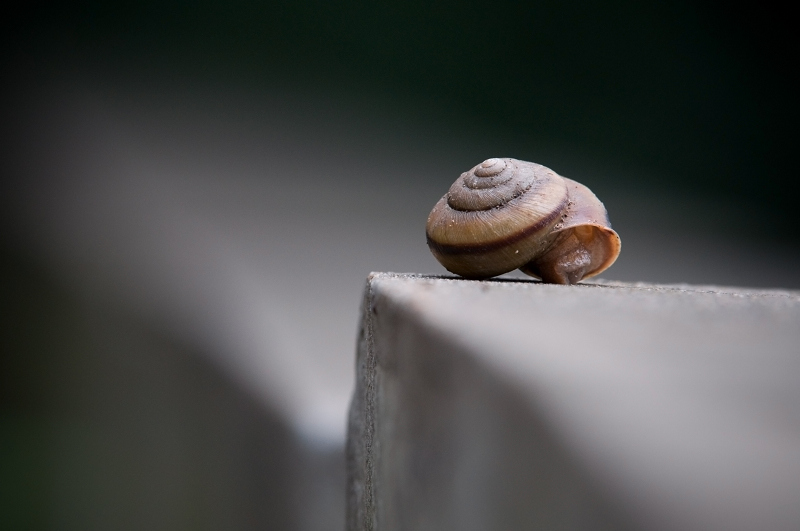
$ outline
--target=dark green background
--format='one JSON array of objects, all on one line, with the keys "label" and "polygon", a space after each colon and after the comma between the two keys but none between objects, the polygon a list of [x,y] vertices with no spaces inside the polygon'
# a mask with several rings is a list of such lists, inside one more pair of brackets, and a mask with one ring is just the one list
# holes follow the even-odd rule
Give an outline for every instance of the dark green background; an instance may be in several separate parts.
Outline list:
[{"label": "dark green background", "polygon": [[85,2],[59,6],[37,3],[7,13],[4,24],[6,72],[34,66],[43,68],[90,64],[111,76],[132,68],[167,77],[203,78],[258,86],[279,83],[291,90],[312,89],[356,100],[362,95],[389,107],[430,113],[473,134],[505,140],[519,159],[527,156],[525,145],[559,145],[597,161],[631,167],[638,181],[617,183],[713,200],[743,203],[743,231],[754,218],[759,237],[797,239],[794,203],[799,189],[794,154],[799,114],[796,93],[797,56],[788,13],[761,6],[744,7],[729,3],[551,2],[335,2],[303,0],[283,3],[270,2],[130,3]]}]

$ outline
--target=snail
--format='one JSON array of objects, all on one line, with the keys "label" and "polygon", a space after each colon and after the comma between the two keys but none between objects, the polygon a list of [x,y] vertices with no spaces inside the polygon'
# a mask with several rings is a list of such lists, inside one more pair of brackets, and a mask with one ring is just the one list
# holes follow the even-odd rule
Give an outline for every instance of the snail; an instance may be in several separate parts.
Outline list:
[{"label": "snail", "polygon": [[612,265],[620,252],[621,242],[617,233],[612,229],[604,206],[588,188],[541,165],[509,158],[490,158],[461,175],[434,207],[427,220],[426,232],[428,245],[432,253],[447,270],[469,279],[484,279],[518,269],[547,283],[574,284],[600,273]]}]

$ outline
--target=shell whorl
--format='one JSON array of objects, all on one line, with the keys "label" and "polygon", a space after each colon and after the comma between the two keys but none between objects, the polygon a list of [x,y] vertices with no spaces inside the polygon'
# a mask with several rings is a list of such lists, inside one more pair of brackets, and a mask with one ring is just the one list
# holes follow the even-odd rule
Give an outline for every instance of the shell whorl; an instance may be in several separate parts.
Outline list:
[{"label": "shell whorl", "polygon": [[597,274],[611,265],[619,253],[619,236],[611,229],[604,206],[585,186],[560,176],[548,168],[534,163],[508,158],[491,158],[462,174],[433,208],[427,222],[426,232],[429,248],[436,258],[450,271],[468,278],[486,278],[518,269],[547,282],[572,283]]},{"label": "shell whorl", "polygon": [[521,266],[531,260],[546,242],[544,237],[558,221],[568,202],[567,190],[563,179],[550,169],[540,165],[508,158],[502,159],[497,158],[487,160],[461,175],[451,187],[448,193],[437,203],[428,219],[427,230],[428,243],[433,253],[448,270],[469,278],[484,278],[508,272]]},{"label": "shell whorl", "polygon": [[486,210],[499,207],[522,194],[529,189],[535,180],[535,174],[531,171],[520,171],[514,160],[493,158],[485,161],[471,170],[462,174],[451,187],[447,196],[448,205],[455,210],[466,211]]}]

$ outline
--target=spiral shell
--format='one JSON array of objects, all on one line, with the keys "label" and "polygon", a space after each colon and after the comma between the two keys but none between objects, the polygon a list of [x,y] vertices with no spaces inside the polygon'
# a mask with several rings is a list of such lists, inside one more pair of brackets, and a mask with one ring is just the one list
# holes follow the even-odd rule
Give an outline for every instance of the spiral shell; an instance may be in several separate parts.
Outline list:
[{"label": "spiral shell", "polygon": [[485,161],[459,177],[445,196],[437,202],[428,218],[426,231],[429,248],[442,265],[450,271],[467,278],[487,278],[517,269],[550,283],[573,284],[602,272],[614,262],[620,250],[620,237],[612,230],[604,207],[589,189],[574,181],[561,177],[552,170],[538,164],[507,158],[493,158]]}]

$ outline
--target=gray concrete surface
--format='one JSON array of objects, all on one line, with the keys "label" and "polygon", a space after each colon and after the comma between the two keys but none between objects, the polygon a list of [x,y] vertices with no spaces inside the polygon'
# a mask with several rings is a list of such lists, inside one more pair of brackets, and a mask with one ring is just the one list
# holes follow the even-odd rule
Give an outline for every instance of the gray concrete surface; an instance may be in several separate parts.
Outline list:
[{"label": "gray concrete surface", "polygon": [[375,273],[369,277],[364,299],[357,363],[357,388],[351,405],[348,447],[348,529],[470,530],[513,529],[792,530],[800,528],[800,293],[795,291],[758,291],[709,286],[630,284],[600,281],[576,286],[556,286],[527,281],[469,281],[440,277]]}]

